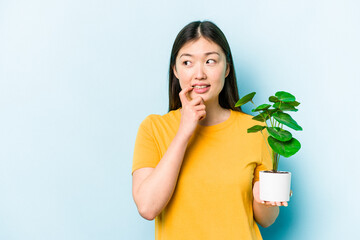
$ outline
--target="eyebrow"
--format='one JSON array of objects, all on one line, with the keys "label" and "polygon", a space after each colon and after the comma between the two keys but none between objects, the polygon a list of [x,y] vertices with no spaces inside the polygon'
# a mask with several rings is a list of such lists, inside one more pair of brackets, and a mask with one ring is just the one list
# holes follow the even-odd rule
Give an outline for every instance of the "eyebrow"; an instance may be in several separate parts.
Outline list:
[{"label": "eyebrow", "polygon": [[[203,55],[207,56],[212,54],[216,54],[220,56],[221,55],[217,52],[213,51],[214,52],[208,52]],[[182,56],[187,56],[192,57],[193,55],[186,53],[182,54],[179,58],[184,57]]]}]

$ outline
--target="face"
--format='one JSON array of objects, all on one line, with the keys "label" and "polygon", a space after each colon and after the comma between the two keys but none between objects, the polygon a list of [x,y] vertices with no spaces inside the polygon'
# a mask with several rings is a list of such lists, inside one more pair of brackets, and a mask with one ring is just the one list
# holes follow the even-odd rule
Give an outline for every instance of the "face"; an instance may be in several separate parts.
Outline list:
[{"label": "face", "polygon": [[209,41],[202,37],[198,39],[198,40],[186,43],[179,51],[177,56],[175,65],[173,69],[175,75],[179,80],[182,89],[191,86],[195,88],[189,94],[191,99],[197,96],[201,96],[206,103],[213,103],[218,104],[218,97],[224,85],[225,79],[229,73],[230,69],[227,64],[225,55],[220,46],[213,42]]}]

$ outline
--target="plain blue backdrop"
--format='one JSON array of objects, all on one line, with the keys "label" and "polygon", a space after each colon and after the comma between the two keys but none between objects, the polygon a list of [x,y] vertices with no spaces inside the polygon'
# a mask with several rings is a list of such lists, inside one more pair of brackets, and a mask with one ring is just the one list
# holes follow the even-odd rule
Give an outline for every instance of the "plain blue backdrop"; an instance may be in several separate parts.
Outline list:
[{"label": "plain blue backdrop", "polygon": [[[302,143],[301,152],[288,159],[281,159],[280,169],[293,172],[293,195],[288,208],[282,208],[277,222],[268,229],[261,229],[264,239],[350,239],[356,236],[359,210],[359,126],[360,54],[359,1],[340,0],[336,1],[287,1],[273,0],[239,1],[194,1],[186,0],[175,2],[156,0],[151,1],[79,0],[30,1],[2,0],[0,4],[0,240],[113,240],[117,239],[142,240],[154,239],[154,222],[141,218],[132,199],[131,171],[134,142],[140,122],[150,113],[163,114],[167,112],[168,65],[172,44],[179,30],[193,20],[211,20],[221,28],[227,37],[233,53],[240,94],[257,91],[255,101],[260,103],[279,90],[286,90],[297,96],[300,111],[293,115],[305,131],[294,133]],[[244,111],[250,113],[250,106]]]}]

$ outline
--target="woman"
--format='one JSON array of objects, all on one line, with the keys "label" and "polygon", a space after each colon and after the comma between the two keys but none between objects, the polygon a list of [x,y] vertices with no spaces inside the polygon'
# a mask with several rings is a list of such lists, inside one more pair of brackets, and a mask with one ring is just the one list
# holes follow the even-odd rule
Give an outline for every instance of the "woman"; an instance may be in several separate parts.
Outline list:
[{"label": "woman", "polygon": [[141,123],[136,139],[132,171],[133,177],[133,197],[141,216],[149,220],[155,219],[155,239],[175,240],[207,239],[262,239],[256,222],[264,227],[270,226],[279,215],[279,206],[286,206],[288,202],[262,202],[259,198],[259,171],[271,169],[271,161],[262,134],[247,134],[246,129],[254,125],[254,119],[233,106],[239,98],[233,62],[230,48],[222,31],[210,21],[197,21],[189,24],[182,29],[176,38],[172,48],[169,73],[169,112],[164,115],[150,115]]}]

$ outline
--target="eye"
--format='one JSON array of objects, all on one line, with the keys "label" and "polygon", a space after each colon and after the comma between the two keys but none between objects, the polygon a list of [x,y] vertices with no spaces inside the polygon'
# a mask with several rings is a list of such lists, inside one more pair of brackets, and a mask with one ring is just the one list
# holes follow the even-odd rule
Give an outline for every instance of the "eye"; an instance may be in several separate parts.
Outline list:
[{"label": "eye", "polygon": [[184,60],[183,65],[188,66],[190,63],[190,61],[185,61]]},{"label": "eye", "polygon": [[209,59],[208,61],[207,59],[207,63],[213,64],[217,62],[213,59]]}]

